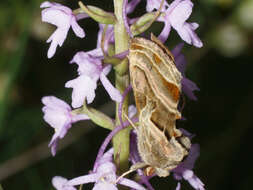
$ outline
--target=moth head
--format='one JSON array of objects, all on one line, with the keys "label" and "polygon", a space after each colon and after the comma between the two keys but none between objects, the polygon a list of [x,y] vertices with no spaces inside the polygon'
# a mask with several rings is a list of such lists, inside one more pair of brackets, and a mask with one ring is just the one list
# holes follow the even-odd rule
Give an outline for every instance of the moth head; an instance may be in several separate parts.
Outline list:
[{"label": "moth head", "polygon": [[171,170],[155,167],[156,168],[149,166],[144,169],[144,174],[147,176],[152,176],[154,174],[158,175],[160,177],[165,177],[169,176],[170,172],[169,171]]}]

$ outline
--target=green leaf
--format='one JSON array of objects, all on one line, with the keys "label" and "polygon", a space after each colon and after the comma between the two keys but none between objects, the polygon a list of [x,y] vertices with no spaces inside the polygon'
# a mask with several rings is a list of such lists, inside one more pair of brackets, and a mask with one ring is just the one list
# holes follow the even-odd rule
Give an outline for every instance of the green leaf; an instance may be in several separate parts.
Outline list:
[{"label": "green leaf", "polygon": [[128,58],[126,58],[122,60],[120,64],[116,65],[114,68],[118,75],[122,76],[125,75],[128,70],[129,66],[128,62]]},{"label": "green leaf", "polygon": [[153,13],[147,13],[141,16],[136,22],[132,24],[130,28],[133,35],[135,36],[140,34],[147,30],[151,25],[156,17],[157,16],[155,12],[151,12]]},{"label": "green leaf", "polygon": [[77,109],[73,111],[71,111],[75,114],[84,114],[88,115],[91,120],[96,124],[102,127],[110,130],[114,129],[115,125],[113,120],[110,117],[103,113],[93,108],[85,106],[87,105],[85,103],[81,109]]},{"label": "green leaf", "polygon": [[85,13],[87,14],[96,21],[103,24],[114,24],[116,21],[116,16],[115,18],[114,14],[107,12],[97,7],[93,6],[85,6],[80,0],[79,3],[78,3],[81,9],[77,9],[79,10],[79,13]]}]

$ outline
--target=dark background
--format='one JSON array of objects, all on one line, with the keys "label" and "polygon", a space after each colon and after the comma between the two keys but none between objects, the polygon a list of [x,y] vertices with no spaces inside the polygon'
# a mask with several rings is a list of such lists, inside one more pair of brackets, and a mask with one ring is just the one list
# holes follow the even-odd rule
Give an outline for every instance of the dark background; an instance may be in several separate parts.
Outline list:
[{"label": "dark background", "polygon": [[[68,64],[77,51],[85,51],[93,49],[96,43],[97,24],[89,18],[79,22],[86,32],[86,36],[83,40],[75,36],[72,30],[69,31],[68,36],[62,47],[57,49],[55,56],[50,60],[46,58],[48,47],[46,40],[54,30],[54,26],[40,22],[40,0],[6,0],[0,2],[0,117],[0,181],[4,189],[52,189],[51,178],[56,175],[64,176],[69,179],[77,176],[86,174],[92,167],[98,148],[109,131],[96,126],[89,121],[81,122],[74,125],[66,137],[61,142],[61,149],[54,158],[50,154],[47,145],[53,133],[53,129],[43,121],[41,97],[47,95],[54,95],[65,100],[70,103],[72,90],[64,88],[65,82],[77,77],[76,66]],[[253,101],[252,55],[253,41],[253,0],[206,0],[198,1],[194,0],[193,13],[189,21],[197,21],[201,25],[196,31],[204,43],[203,48],[199,49],[186,44],[183,50],[188,62],[186,75],[202,89],[196,93],[198,101],[188,101],[182,113],[188,120],[178,122],[178,126],[197,134],[193,141],[201,145],[201,155],[196,164],[195,173],[205,184],[207,189],[234,190],[238,189],[242,190],[251,189],[253,177],[252,162],[252,132],[253,117],[252,113]],[[102,110],[109,115],[114,116],[114,105],[109,99],[103,88],[99,85],[96,98],[92,106]],[[155,178],[150,181],[158,189],[175,189],[176,181],[171,177],[159,179]],[[101,7],[108,11],[113,11],[112,1],[87,0],[83,3]],[[170,48],[182,41],[173,30],[166,44]],[[143,0],[132,16],[140,15],[146,6]],[[78,8],[77,1],[57,1],[74,8]],[[160,32],[162,25],[154,24],[151,30],[156,34]],[[183,189],[193,189],[187,182],[183,182]],[[84,185],[84,189],[92,188],[92,185]],[[113,72],[110,75],[113,82]]]}]

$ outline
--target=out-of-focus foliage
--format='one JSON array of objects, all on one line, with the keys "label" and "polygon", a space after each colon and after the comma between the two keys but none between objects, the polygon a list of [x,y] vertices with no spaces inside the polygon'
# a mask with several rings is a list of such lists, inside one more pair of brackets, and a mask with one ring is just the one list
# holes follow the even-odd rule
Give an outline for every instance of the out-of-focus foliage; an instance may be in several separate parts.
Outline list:
[{"label": "out-of-focus foliage", "polygon": [[[77,76],[76,67],[68,63],[76,52],[82,50],[86,51],[95,47],[96,41],[97,24],[90,19],[78,22],[86,31],[86,37],[82,39],[76,38],[71,31],[62,48],[58,48],[55,57],[49,60],[46,56],[48,46],[45,42],[55,28],[40,21],[40,0],[6,0],[0,2],[0,125],[0,181],[4,189],[52,189],[51,178],[55,175],[61,175],[70,178],[87,173],[92,167],[99,146],[108,132],[104,129],[94,126],[90,127],[90,122],[80,122],[71,129],[71,133],[67,135],[63,150],[59,151],[56,157],[52,158],[47,147],[50,138],[53,133],[52,129],[43,121],[41,97],[53,94],[70,102],[71,90],[64,88],[65,82]],[[196,21],[201,25],[197,31],[204,44],[203,48],[199,49],[186,45],[184,49],[188,63],[187,76],[198,84],[201,90],[197,95],[199,100],[195,102],[187,101],[183,113],[187,121],[179,121],[177,125],[197,134],[193,141],[201,144],[201,154],[195,169],[196,173],[206,184],[207,189],[238,189],[242,190],[251,189],[253,177],[251,142],[253,119],[252,115],[253,99],[252,57],[253,41],[253,0],[194,0],[194,5],[192,21]],[[175,189],[176,182],[169,177],[163,179],[153,178],[152,182],[157,189]],[[86,0],[85,3],[99,6],[107,10],[112,10],[111,0]],[[109,99],[107,94],[100,88],[93,106],[99,108]],[[173,31],[165,44],[171,48],[181,40]],[[78,1],[63,1],[57,1],[76,9]],[[152,30],[158,33],[162,27],[156,23]],[[138,5],[139,12],[143,12],[145,3]],[[192,189],[187,183],[183,183],[183,189]],[[106,109],[108,114],[113,115],[113,112]]]}]

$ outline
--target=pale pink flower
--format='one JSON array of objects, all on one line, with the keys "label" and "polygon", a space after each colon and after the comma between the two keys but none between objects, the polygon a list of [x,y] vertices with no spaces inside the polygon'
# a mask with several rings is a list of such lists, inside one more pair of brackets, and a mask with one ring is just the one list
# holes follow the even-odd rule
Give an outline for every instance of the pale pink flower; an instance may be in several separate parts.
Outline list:
[{"label": "pale pink flower", "polygon": [[54,178],[53,176],[52,182],[53,186],[58,190],[76,190],[76,188],[72,186],[68,185],[67,184],[68,180],[66,178],[59,176],[55,176]]},{"label": "pale pink flower", "polygon": [[[112,25],[108,25],[107,28],[104,39],[104,49],[106,53],[108,50],[108,48],[109,44],[114,42],[114,26]],[[99,29],[97,37],[97,49],[101,48],[101,45],[102,35],[104,31],[105,24],[99,24]]]},{"label": "pale pink flower", "polygon": [[52,58],[55,53],[57,46],[62,46],[62,45],[65,40],[67,36],[67,34],[71,26],[76,35],[82,39],[85,35],[84,30],[78,25],[76,16],[73,14],[71,9],[67,7],[57,3],[53,3],[46,1],[41,4],[40,8],[45,8],[42,12],[42,21],[45,22],[55,25],[57,28],[47,41],[47,43],[51,43],[47,54],[48,58]]},{"label": "pale pink flower", "polygon": [[49,125],[55,129],[55,132],[49,144],[49,147],[51,147],[51,152],[53,156],[55,156],[58,142],[58,140],[63,138],[71,127],[73,122],[74,123],[81,120],[86,120],[90,118],[87,115],[83,114],[74,115],[71,111],[72,111],[71,107],[65,102],[53,96],[46,96],[42,98],[43,105],[44,104],[45,105],[42,109],[42,110],[44,114],[44,119]]},{"label": "pale pink flower", "polygon": [[[199,156],[199,145],[197,144],[193,144],[186,159],[174,169],[172,171],[173,175],[176,180],[180,180],[184,179],[188,181],[194,189],[199,190],[205,190],[203,182],[196,176],[192,170],[194,167],[195,162],[196,160]],[[180,182],[179,182],[177,187],[176,190],[180,190],[181,184],[180,186]]]},{"label": "pale pink flower", "polygon": [[[147,12],[150,12],[154,10],[154,9],[158,10],[161,4],[162,0],[147,0],[146,7]],[[168,7],[169,6],[166,0],[164,0],[163,6],[162,7],[162,11],[165,11]]]},{"label": "pale pink flower", "polygon": [[82,106],[86,98],[87,103],[91,103],[95,97],[95,92],[97,85],[98,80],[100,80],[105,89],[108,93],[112,100],[119,102],[123,99],[120,93],[111,83],[106,76],[111,70],[111,65],[102,65],[101,59],[103,58],[101,48],[96,49],[88,52],[78,52],[71,61],[70,63],[77,63],[78,69],[79,77],[70,81],[65,84],[65,87],[69,88],[73,88],[72,99],[72,106],[75,108]]},{"label": "pale pink flower", "polygon": [[[82,176],[69,180],[59,176],[55,176],[52,181],[54,186],[57,190],[76,190],[75,186],[88,183],[95,183],[93,190],[118,190],[116,182],[117,178],[116,171],[116,167],[114,163],[113,162],[113,149],[111,149],[108,151],[99,159],[96,171],[91,173],[87,175]],[[145,188],[136,182],[125,178],[123,178],[117,183],[137,190],[145,190]]]},{"label": "pale pink flower", "polygon": [[196,34],[194,30],[198,28],[199,25],[196,23],[187,23],[186,21],[190,16],[192,12],[193,4],[190,0],[174,0],[165,11],[162,11],[162,15],[158,18],[158,21],[163,22],[164,22],[164,27],[158,38],[162,41],[165,42],[169,35],[172,26],[175,29],[179,35],[184,41],[197,47],[202,47],[203,45],[201,41],[197,35]]}]

